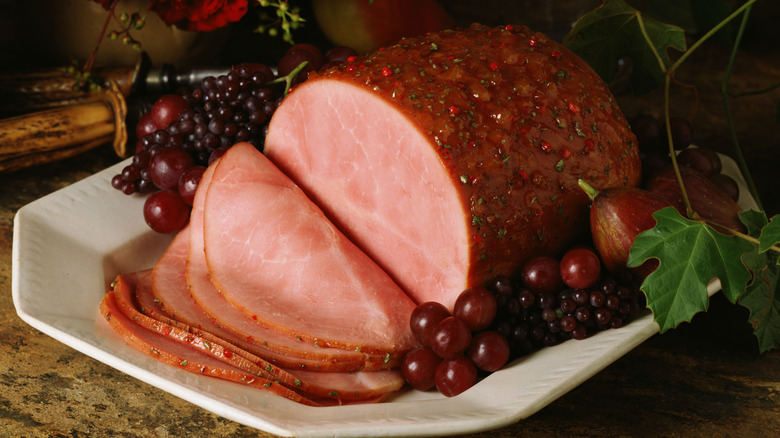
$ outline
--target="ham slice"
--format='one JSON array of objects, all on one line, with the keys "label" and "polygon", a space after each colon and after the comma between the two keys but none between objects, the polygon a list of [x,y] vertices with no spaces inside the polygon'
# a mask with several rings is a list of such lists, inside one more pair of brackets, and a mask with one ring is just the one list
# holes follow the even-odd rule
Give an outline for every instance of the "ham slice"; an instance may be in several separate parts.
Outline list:
[{"label": "ham slice", "polygon": [[387,274],[341,233],[292,181],[250,144],[240,143],[230,148],[216,164],[203,207],[204,248],[210,280],[225,299],[252,319],[268,328],[317,346],[391,355],[405,352],[417,345],[409,327],[409,319],[415,304],[392,280]]},{"label": "ham slice", "polygon": [[545,36],[522,27],[491,28],[475,25],[463,31],[447,31],[408,39],[320,74],[314,73],[285,98],[272,117],[263,152],[311,198],[341,230],[385,270],[416,302],[436,301],[451,307],[464,288],[481,284],[498,275],[513,275],[529,256],[560,251],[587,230],[588,197],[576,185],[580,177],[599,187],[638,184],[641,163],[633,134],[605,84],[579,57]]},{"label": "ham slice", "polygon": [[[225,300],[208,281],[202,244],[202,232],[191,232],[190,228],[185,228],[175,236],[171,244],[155,265],[151,279],[152,294],[160,305],[164,314],[175,320],[214,334],[279,366],[296,369],[308,369],[318,371],[352,371],[386,369],[398,366],[401,359],[396,355],[390,358],[385,355],[375,355],[354,351],[317,347],[271,330],[252,320]],[[200,210],[196,201],[190,225],[195,230],[202,229],[202,220],[198,220]],[[138,287],[138,295],[143,297],[146,286],[142,281]],[[199,250],[190,245],[191,240],[199,240],[201,244]]]},{"label": "ham slice", "polygon": [[[136,306],[134,298],[136,289],[150,280],[147,270],[139,273],[122,275],[115,280],[113,290],[113,299],[121,313],[136,325],[164,336],[180,345],[164,342],[162,346],[169,345],[168,350],[175,350],[179,357],[204,356],[208,359],[196,359],[202,364],[211,363],[207,366],[215,366],[213,359],[223,363],[218,366],[243,371],[268,381],[283,385],[292,390],[318,401],[325,399],[336,400],[340,402],[374,402],[399,389],[404,384],[404,379],[397,370],[346,372],[325,372],[298,370],[290,370],[279,367],[210,333],[201,331],[175,321],[165,323],[142,314]],[[181,345],[192,347],[197,353],[188,352],[181,349]]]},{"label": "ham slice", "polygon": [[316,406],[318,404],[283,386],[274,382],[249,373],[239,368],[213,357],[213,355],[176,341],[167,336],[142,327],[125,314],[118,305],[114,293],[109,291],[101,300],[100,309],[101,313],[111,326],[127,343],[145,354],[170,365],[192,372],[252,386],[263,390],[268,391],[300,403]]}]

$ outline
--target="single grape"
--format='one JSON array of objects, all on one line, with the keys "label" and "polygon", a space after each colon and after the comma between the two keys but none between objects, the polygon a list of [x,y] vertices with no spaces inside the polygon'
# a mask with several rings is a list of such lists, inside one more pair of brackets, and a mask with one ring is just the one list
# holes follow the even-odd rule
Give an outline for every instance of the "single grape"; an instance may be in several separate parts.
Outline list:
[{"label": "single grape", "polygon": [[433,351],[443,359],[451,359],[463,353],[468,347],[472,338],[471,333],[466,323],[457,318],[451,316],[444,319],[431,331],[430,338],[430,346]]},{"label": "single grape", "polygon": [[178,119],[181,113],[191,108],[190,104],[181,96],[179,95],[168,94],[160,97],[155,102],[150,112],[151,118],[158,129],[164,129],[172,122]]},{"label": "single grape", "polygon": [[492,293],[483,287],[472,287],[463,291],[456,300],[453,310],[453,316],[463,321],[468,327],[473,332],[485,329],[492,323],[497,311],[497,307],[496,300]]},{"label": "single grape", "polygon": [[722,162],[717,153],[709,149],[703,148],[687,148],[679,153],[676,157],[678,163],[698,171],[704,175],[709,177],[720,173],[722,169]]},{"label": "single grape", "polygon": [[349,47],[345,46],[335,46],[327,51],[325,54],[326,61],[331,62],[342,63],[347,61],[351,57],[358,56],[355,50]]},{"label": "single grape", "polygon": [[566,315],[561,318],[560,322],[560,326],[562,330],[566,332],[570,332],[574,330],[576,326],[577,321],[576,321],[575,317],[574,317],[570,315]]},{"label": "single grape", "polygon": [[307,61],[307,65],[297,74],[293,81],[293,85],[306,78],[309,72],[317,70],[322,66],[324,59],[321,54],[317,55],[311,51],[306,49],[293,47],[284,54],[280,60],[277,68],[279,76],[283,77],[288,75],[302,63]]},{"label": "single grape", "polygon": [[671,132],[673,144],[676,150],[680,150],[688,148],[693,140],[693,132],[691,124],[684,118],[675,116],[670,118],[669,125],[669,129]]},{"label": "single grape", "polygon": [[442,359],[433,352],[430,348],[425,347],[421,347],[410,351],[404,356],[401,365],[401,373],[405,380],[415,389],[424,391],[435,387],[435,378],[436,370]]},{"label": "single grape", "polygon": [[147,135],[153,134],[156,130],[165,128],[165,126],[158,126],[153,120],[151,112],[145,112],[139,119],[136,126],[136,130],[137,138],[140,139]]},{"label": "single grape", "polygon": [[530,291],[524,288],[518,295],[518,299],[520,306],[525,309],[531,308],[535,302],[535,295]]},{"label": "single grape", "polygon": [[176,232],[185,226],[189,219],[190,209],[188,205],[181,199],[176,191],[170,190],[163,190],[151,194],[146,200],[144,204],[143,212],[146,223],[155,231],[165,234]]},{"label": "single grape", "polygon": [[437,367],[435,375],[435,381],[436,387],[441,393],[447,397],[452,397],[465,391],[477,383],[477,369],[473,362],[466,356],[461,355],[454,358],[442,361]]},{"label": "single grape", "polygon": [[451,316],[449,311],[443,304],[436,302],[426,302],[417,306],[413,311],[410,318],[410,324],[411,332],[420,344],[424,346],[431,346],[431,335],[434,329],[445,319]]},{"label": "single grape", "polygon": [[586,322],[590,320],[591,312],[589,308],[584,306],[582,306],[577,308],[574,312],[574,316],[577,320],[577,321],[585,323]]},{"label": "single grape", "polygon": [[149,165],[149,171],[152,182],[158,187],[162,189],[172,189],[177,188],[179,180],[184,171],[193,166],[194,161],[191,155],[182,149],[171,147],[165,147],[158,150],[151,159]]},{"label": "single grape", "polygon": [[201,178],[206,169],[204,166],[192,166],[183,172],[178,182],[177,187],[179,195],[187,205],[192,206],[197,188]]},{"label": "single grape", "polygon": [[654,116],[647,114],[639,114],[631,119],[629,123],[632,131],[637,138],[637,143],[641,151],[647,154],[662,152],[664,148],[665,141],[663,141],[664,136],[661,123]]},{"label": "single grape", "polygon": [[548,256],[536,256],[525,262],[521,269],[521,277],[525,286],[532,291],[538,293],[550,293],[557,292],[563,288],[563,282],[561,276],[560,263],[556,258]]},{"label": "single grape", "polygon": [[576,248],[568,251],[562,258],[560,265],[560,275],[566,285],[575,289],[583,289],[588,288],[596,283],[600,275],[601,267],[600,259],[593,250],[583,248]]},{"label": "single grape", "polygon": [[474,336],[470,345],[467,351],[469,357],[477,367],[485,371],[491,372],[496,371],[504,367],[508,360],[510,355],[510,347],[506,338],[496,331],[487,330],[481,332]]},{"label": "single grape", "polygon": [[600,325],[607,325],[612,317],[612,313],[606,307],[602,307],[595,310],[594,315],[596,322]]}]

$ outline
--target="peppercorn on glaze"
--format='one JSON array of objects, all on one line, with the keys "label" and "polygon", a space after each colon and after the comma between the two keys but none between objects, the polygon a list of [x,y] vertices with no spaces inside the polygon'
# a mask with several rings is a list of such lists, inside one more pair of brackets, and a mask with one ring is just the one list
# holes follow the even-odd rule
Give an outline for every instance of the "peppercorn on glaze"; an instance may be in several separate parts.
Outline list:
[{"label": "peppercorn on glaze", "polygon": [[559,251],[588,229],[588,197],[578,188],[577,179],[583,178],[596,188],[639,183],[640,163],[635,138],[608,88],[584,61],[550,38],[520,26],[490,28],[476,24],[465,30],[454,30],[408,39],[363,57],[357,57],[336,68],[312,76],[289,95],[278,108],[269,127],[264,152],[318,204],[335,224],[389,273],[416,302],[437,301],[451,308],[457,295],[468,286],[480,284],[497,275],[514,273],[529,256]]}]

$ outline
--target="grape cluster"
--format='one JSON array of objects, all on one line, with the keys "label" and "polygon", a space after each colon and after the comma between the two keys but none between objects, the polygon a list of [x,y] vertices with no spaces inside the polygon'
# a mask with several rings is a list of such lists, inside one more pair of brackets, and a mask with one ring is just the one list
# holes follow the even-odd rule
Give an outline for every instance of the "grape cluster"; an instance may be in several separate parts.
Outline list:
[{"label": "grape cluster", "polygon": [[600,260],[594,251],[586,248],[578,248],[568,251],[560,260],[549,256],[538,256],[531,259],[521,268],[520,277],[516,282],[507,277],[496,278],[489,287],[495,295],[499,310],[491,328],[506,337],[511,349],[510,359],[523,356],[543,347],[556,345],[568,339],[584,339],[599,331],[612,328],[620,328],[638,315],[645,306],[645,296],[639,289],[639,284],[629,271],[602,274]]},{"label": "grape cluster", "polygon": [[474,385],[480,377],[503,368],[508,362],[546,346],[552,346],[569,339],[584,339],[596,332],[625,325],[645,307],[644,296],[630,271],[602,275],[601,261],[595,252],[586,248],[575,248],[566,252],[560,260],[549,256],[537,256],[525,263],[515,281],[505,275],[493,279],[487,287],[473,287],[461,292],[451,312],[440,303],[430,302],[419,304],[410,317],[410,330],[422,346],[407,353],[402,362],[401,371],[409,386],[419,390],[435,389],[449,397],[459,394]]},{"label": "grape cluster", "polygon": [[[679,164],[696,170],[708,178],[724,191],[728,196],[737,201],[739,197],[739,187],[735,180],[727,175],[721,173],[722,167],[721,159],[715,151],[702,147],[689,147],[693,141],[693,130],[690,123],[687,119],[679,117],[671,117],[669,124],[674,146],[677,151],[676,159]],[[631,131],[636,135],[639,148],[643,156],[643,174],[649,177],[670,164],[666,129],[658,119],[648,114],[639,114],[630,120]]]},{"label": "grape cluster", "polygon": [[144,216],[147,223],[153,230],[163,233],[176,232],[187,223],[195,191],[205,168],[236,142],[249,142],[261,151],[271,117],[290,87],[305,80],[309,72],[331,67],[356,54],[347,47],[336,47],[324,54],[315,45],[299,44],[290,48],[280,60],[277,74],[265,64],[247,63],[236,65],[225,75],[205,77],[197,88],[183,92],[179,95],[166,95],[159,98],[150,111],[141,116],[136,127],[138,140],[132,162],[111,180],[112,186],[126,194],[155,192],[147,198],[144,208]]},{"label": "grape cluster", "polygon": [[449,397],[459,394],[472,386],[477,382],[479,371],[488,372],[496,371],[505,365],[509,359],[510,347],[505,337],[493,330],[487,330],[496,315],[497,305],[494,295],[484,287],[472,287],[462,292],[456,301],[452,313],[442,304],[435,302],[422,303],[413,312],[410,319],[411,331],[422,347],[412,350],[404,356],[401,367],[402,374],[413,389],[426,390],[436,387],[438,391]]}]

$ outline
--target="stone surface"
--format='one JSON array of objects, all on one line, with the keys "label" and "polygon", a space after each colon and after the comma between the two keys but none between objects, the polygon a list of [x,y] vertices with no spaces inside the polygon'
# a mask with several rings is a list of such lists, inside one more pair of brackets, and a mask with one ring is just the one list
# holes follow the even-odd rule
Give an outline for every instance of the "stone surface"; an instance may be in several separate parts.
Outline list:
[{"label": "stone surface", "polygon": [[[697,315],[693,321],[667,333],[656,335],[578,387],[524,421],[474,437],[625,436],[701,436],[774,437],[780,428],[780,350],[759,354],[743,309],[729,303],[719,294],[713,298],[709,312]],[[227,420],[117,371],[78,352],[33,329],[18,318],[11,299],[11,248],[14,213],[23,205],[117,162],[108,145],[69,160],[0,176],[0,437],[81,437],[104,436],[141,437],[265,437],[270,435]],[[776,167],[780,166],[780,123],[778,119],[779,89],[767,94],[733,99],[737,132],[769,215],[780,213]],[[726,152],[730,151],[728,127],[718,93],[727,55],[724,48],[706,48],[677,76],[681,83],[697,85],[699,103],[687,87],[675,86],[674,112],[692,115],[698,143]],[[780,81],[780,50],[762,44],[739,57],[734,73],[736,90],[759,89]],[[627,116],[643,111],[657,113],[662,98],[657,93],[641,98],[619,94],[618,99]]]}]

